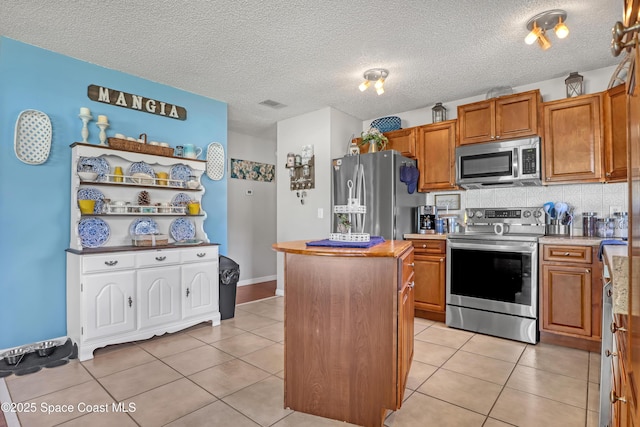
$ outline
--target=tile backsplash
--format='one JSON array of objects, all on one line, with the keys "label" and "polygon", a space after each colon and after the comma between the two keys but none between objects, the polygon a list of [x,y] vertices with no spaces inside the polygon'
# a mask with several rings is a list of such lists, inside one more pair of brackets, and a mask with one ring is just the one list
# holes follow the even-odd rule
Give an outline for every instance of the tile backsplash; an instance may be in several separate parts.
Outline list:
[{"label": "tile backsplash", "polygon": [[[449,212],[459,214],[462,220],[464,208],[481,207],[540,207],[546,202],[557,202],[562,201],[574,208],[574,224],[572,230],[572,235],[578,236],[582,235],[582,212],[596,212],[598,217],[610,217],[610,207],[619,207],[623,211],[628,211],[628,187],[627,182],[619,183],[603,184],[599,183],[589,184],[557,185],[522,188],[500,188],[481,190],[475,190],[446,192],[446,194],[460,194],[461,210]],[[427,193],[426,204],[434,204],[434,194],[440,193]]]}]

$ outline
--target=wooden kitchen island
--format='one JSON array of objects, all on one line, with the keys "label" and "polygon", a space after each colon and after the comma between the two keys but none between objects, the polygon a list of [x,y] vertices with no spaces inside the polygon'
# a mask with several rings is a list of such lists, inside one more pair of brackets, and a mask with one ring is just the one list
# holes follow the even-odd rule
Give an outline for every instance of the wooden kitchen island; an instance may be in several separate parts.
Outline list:
[{"label": "wooden kitchen island", "polygon": [[285,253],[285,386],[284,407],[298,411],[369,427],[381,427],[387,410],[395,410],[401,407],[407,377],[413,356],[413,248],[410,241],[388,241],[367,249],[320,247],[306,246],[306,240],[273,244],[274,250]]}]

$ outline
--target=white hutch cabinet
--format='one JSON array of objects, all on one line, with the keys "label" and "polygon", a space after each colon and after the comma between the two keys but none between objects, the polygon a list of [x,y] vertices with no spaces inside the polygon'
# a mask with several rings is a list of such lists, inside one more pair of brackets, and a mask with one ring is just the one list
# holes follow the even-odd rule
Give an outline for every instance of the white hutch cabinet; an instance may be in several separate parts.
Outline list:
[{"label": "white hutch cabinet", "polygon": [[[203,186],[193,189],[183,187],[186,172],[199,181],[207,166],[205,161],[124,151],[96,145],[76,143],[72,146],[70,226],[70,247],[67,251],[67,334],[78,346],[78,356],[81,361],[93,358],[93,350],[107,345],[144,339],[170,332],[175,332],[205,321],[220,325],[218,298],[218,245],[210,243],[203,228],[206,212],[190,215],[184,205],[186,199],[200,202],[205,190]],[[166,240],[155,246],[134,246],[131,235],[136,226],[146,228],[150,226]],[[165,181],[132,178],[132,164],[157,172],[168,172],[169,180]],[[87,163],[101,172],[94,182],[83,182],[77,173]],[[96,207],[93,213],[83,214],[78,207],[78,198],[96,199]],[[144,190],[150,200],[150,205],[139,206],[139,193]],[[89,227],[81,227],[85,219],[94,219],[97,223],[88,222]],[[114,200],[127,203],[113,210]],[[114,174],[116,166],[123,170],[123,177]]]}]

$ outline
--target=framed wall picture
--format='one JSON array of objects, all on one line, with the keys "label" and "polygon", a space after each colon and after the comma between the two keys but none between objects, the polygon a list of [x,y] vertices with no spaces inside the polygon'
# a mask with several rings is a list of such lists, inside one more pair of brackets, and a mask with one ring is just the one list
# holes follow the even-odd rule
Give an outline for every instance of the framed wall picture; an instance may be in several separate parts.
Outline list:
[{"label": "framed wall picture", "polygon": [[435,204],[439,209],[460,210],[460,194],[435,194],[434,199]]}]

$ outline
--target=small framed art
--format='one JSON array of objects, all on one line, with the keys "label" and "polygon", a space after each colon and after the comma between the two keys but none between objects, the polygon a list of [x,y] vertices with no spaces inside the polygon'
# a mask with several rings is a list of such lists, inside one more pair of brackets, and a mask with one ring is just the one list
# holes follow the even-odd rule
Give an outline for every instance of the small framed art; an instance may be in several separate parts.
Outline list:
[{"label": "small framed art", "polygon": [[435,194],[434,199],[435,204],[439,209],[460,210],[460,194]]}]

